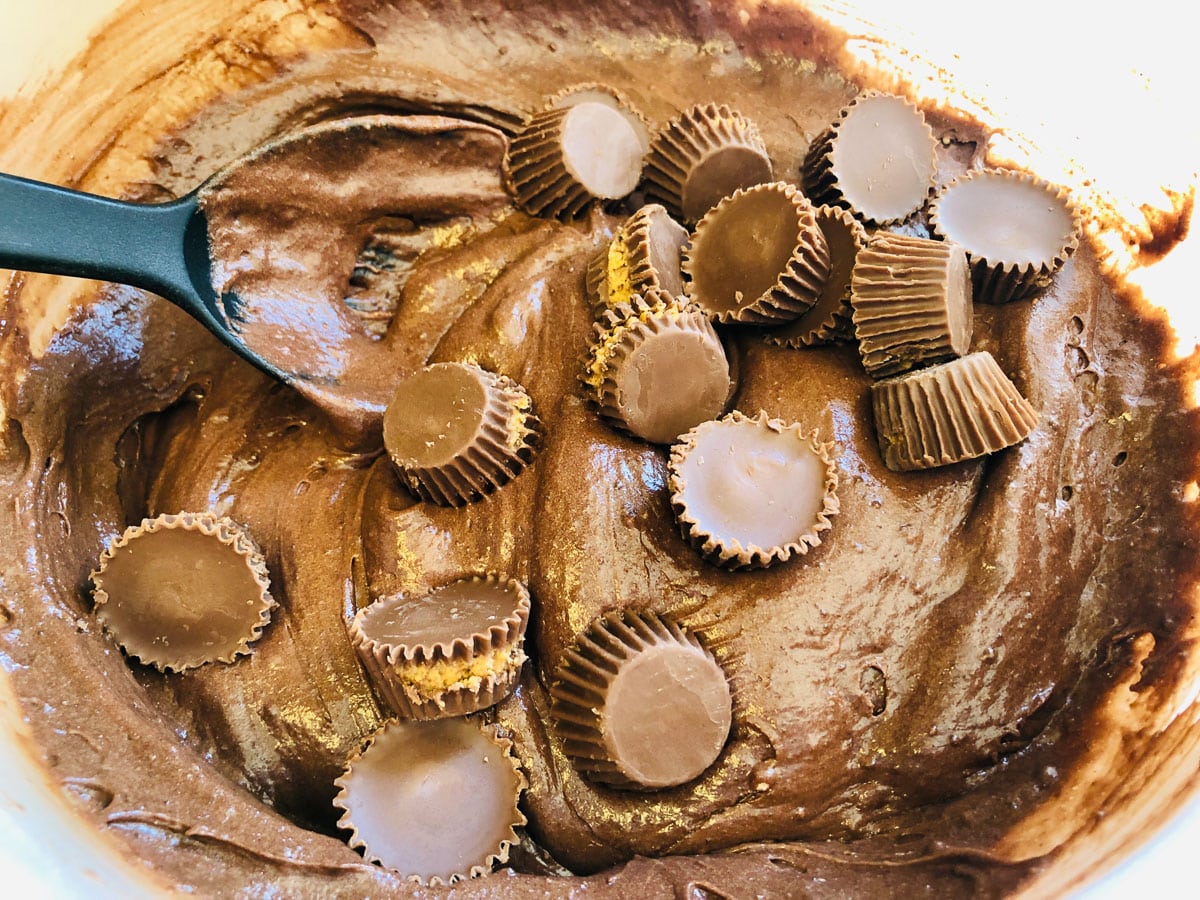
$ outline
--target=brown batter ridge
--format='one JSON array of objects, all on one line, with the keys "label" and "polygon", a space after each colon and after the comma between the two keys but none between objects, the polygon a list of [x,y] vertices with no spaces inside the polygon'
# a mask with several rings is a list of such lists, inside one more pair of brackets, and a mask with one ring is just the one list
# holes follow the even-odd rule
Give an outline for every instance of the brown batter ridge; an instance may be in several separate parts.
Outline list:
[{"label": "brown batter ridge", "polygon": [[[832,438],[839,448],[838,524],[806,557],[769,570],[734,574],[703,563],[678,532],[666,494],[667,452],[604,425],[575,382],[592,324],[582,270],[623,219],[604,213],[564,224],[515,213],[499,182],[505,137],[556,87],[597,80],[624,92],[656,123],[710,98],[734,105],[757,125],[778,173],[796,173],[806,148],[858,89],[827,69],[841,43],[790,8],[767,8],[742,24],[735,12],[672,4],[585,8],[546,1],[520,10],[364,2],[231,4],[209,0],[182,24],[145,25],[133,10],[100,38],[89,60],[110,94],[47,94],[48,110],[94,110],[63,123],[14,106],[0,121],[17,146],[72,147],[73,156],[36,155],[20,173],[143,200],[178,195],[269,139],[318,123],[380,114],[390,120],[382,145],[353,129],[337,156],[265,159],[238,201],[247,227],[273,213],[262,184],[353,170],[352,192],[321,191],[264,230],[276,267],[247,269],[243,298],[288,292],[341,329],[326,358],[400,376],[428,363],[469,360],[524,384],[547,430],[536,464],[485,501],[455,510],[416,502],[399,484],[377,440],[348,440],[304,398],[246,367],[174,307],[133,289],[83,284],[30,276],[9,283],[0,359],[0,482],[6,494],[0,655],[53,774],[120,852],[147,860],[164,882],[211,892],[404,894],[412,888],[351,850],[335,827],[334,780],[383,720],[345,631],[356,610],[382,595],[427,590],[473,571],[501,571],[529,585],[535,605],[522,684],[491,714],[528,777],[525,838],[509,857],[518,874],[470,884],[498,895],[773,893],[999,895],[1037,882],[1057,858],[1093,861],[1168,813],[1183,782],[1169,761],[1200,754],[1200,726],[1174,713],[1193,670],[1196,511],[1187,489],[1197,476],[1200,429],[1189,391],[1196,360],[1172,361],[1173,336],[1161,313],[1104,280],[1091,245],[1081,246],[1038,300],[976,309],[973,350],[989,350],[1042,417],[1025,443],[985,459],[914,474],[888,471],[876,445],[867,377],[851,344],[792,351],[738,330],[725,333],[739,384],[731,408],[780,418]],[[702,641],[731,679],[734,725],[719,758],[696,782],[648,795],[595,785],[578,775],[550,724],[549,676],[594,618],[629,606],[668,617]],[[243,523],[263,546],[279,607],[252,657],[175,676],[128,664],[91,619],[85,580],[103,544],[143,516],[198,507]],[[933,118],[941,179],[960,173],[984,138],[972,124]],[[817,63],[815,71],[772,55],[780,49]]]}]

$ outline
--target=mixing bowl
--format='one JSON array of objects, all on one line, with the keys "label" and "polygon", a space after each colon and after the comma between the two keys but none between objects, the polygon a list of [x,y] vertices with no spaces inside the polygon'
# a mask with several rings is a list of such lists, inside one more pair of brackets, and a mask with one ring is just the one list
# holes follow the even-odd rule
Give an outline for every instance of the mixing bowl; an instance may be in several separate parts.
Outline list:
[{"label": "mixing bowl", "polygon": [[[894,3],[864,1],[857,3],[813,3],[806,6],[847,34],[841,61],[885,76],[895,74],[927,101],[944,104],[1003,128],[995,153],[1071,186],[1114,221],[1123,218],[1136,224],[1175,203],[1196,185],[1195,160],[1200,159],[1190,107],[1187,31],[1166,3],[1141,4],[1136,22],[1125,16],[1100,21],[1090,4],[1010,4],[983,23],[964,21],[952,4],[923,4],[897,9]],[[0,874],[9,890],[27,895],[154,896],[164,887],[146,867],[112,852],[107,840],[82,820],[45,768],[42,753],[30,736],[7,678],[0,674],[0,763],[8,775],[0,784]],[[1189,723],[1174,755],[1150,774],[1141,803],[1124,806],[1113,820],[1072,846],[1028,890],[1037,896],[1074,890],[1091,897],[1114,897],[1186,883],[1190,854],[1200,836],[1200,797],[1195,797],[1200,743],[1200,670],[1190,694],[1182,694],[1175,715]],[[72,146],[36,147],[6,129],[48,90],[76,88],[83,78],[94,101],[78,115],[96,115],[109,88],[100,75],[74,69],[70,61],[119,4],[110,0],[61,0],[53,5],[0,0],[5,16],[0,55],[0,123],[0,169],[32,177],[41,176],[39,156],[72,155]],[[1200,331],[1200,317],[1190,303],[1198,240],[1184,240],[1161,261],[1140,269],[1121,259],[1120,228],[1094,236],[1110,243],[1115,266],[1171,314],[1183,352],[1190,352]],[[145,17],[188,16],[188,3],[142,4]]]}]

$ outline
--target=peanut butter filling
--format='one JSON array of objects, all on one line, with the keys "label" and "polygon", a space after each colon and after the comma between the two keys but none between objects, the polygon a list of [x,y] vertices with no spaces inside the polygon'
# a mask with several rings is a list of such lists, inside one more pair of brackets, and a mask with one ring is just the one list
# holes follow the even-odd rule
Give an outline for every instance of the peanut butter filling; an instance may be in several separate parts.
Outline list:
[{"label": "peanut butter filling", "polygon": [[433,698],[452,689],[476,690],[484,680],[519,667],[526,657],[520,647],[496,648],[490,653],[473,656],[468,659],[444,659],[425,664],[409,664],[398,666],[394,670],[400,681],[424,698]]}]

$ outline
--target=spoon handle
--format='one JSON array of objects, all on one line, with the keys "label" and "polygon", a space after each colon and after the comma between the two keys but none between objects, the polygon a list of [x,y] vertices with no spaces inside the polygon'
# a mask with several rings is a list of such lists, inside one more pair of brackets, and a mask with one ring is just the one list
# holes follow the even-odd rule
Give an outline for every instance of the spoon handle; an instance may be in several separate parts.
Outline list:
[{"label": "spoon handle", "polygon": [[185,234],[196,216],[196,200],[193,194],[166,204],[133,204],[0,173],[0,268],[6,268],[112,281],[145,288],[181,304],[192,302],[197,293],[185,256]]}]

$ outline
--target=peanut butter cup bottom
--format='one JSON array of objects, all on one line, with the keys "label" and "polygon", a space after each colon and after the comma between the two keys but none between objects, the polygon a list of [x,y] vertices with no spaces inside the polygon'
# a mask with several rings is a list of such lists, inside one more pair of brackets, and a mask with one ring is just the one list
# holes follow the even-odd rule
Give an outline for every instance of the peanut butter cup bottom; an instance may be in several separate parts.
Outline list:
[{"label": "peanut butter cup bottom", "polygon": [[752,419],[736,411],[721,419],[699,425],[673,446],[669,465],[671,502],[684,537],[712,564],[733,569],[770,566],[806,553],[820,543],[839,507],[836,491],[838,478],[830,446],[817,440],[815,433],[804,435],[799,426],[769,418],[764,411]]},{"label": "peanut butter cup bottom", "polygon": [[206,513],[184,513],[159,516],[127,529],[105,549],[92,576],[97,619],[131,657],[165,671],[184,671],[209,662],[230,662],[248,651],[267,623],[275,603],[269,592],[269,580],[262,554],[247,532],[233,521]]},{"label": "peanut butter cup bottom", "polygon": [[597,200],[622,198],[633,191],[639,181],[647,149],[644,125],[633,115],[613,104],[594,100],[583,100],[550,107],[535,115],[510,143],[505,160],[506,181],[519,207],[532,215],[543,215],[566,219],[578,216]]},{"label": "peanut butter cup bottom", "polygon": [[540,423],[533,413],[532,402],[522,387],[508,378],[467,363],[441,363],[425,367],[400,382],[382,420],[384,444],[403,484],[421,499],[447,506],[460,506],[483,498],[515,478],[530,462],[540,441]]},{"label": "peanut butter cup bottom", "polygon": [[664,292],[650,291],[644,299],[635,294],[632,305],[622,305],[606,313],[602,322],[597,324],[584,382],[590,386],[603,416],[621,429],[652,443],[670,443],[694,426],[722,414],[732,390],[732,376],[724,347],[707,316],[697,308]]},{"label": "peanut butter cup bottom", "polygon": [[651,138],[651,124],[645,115],[625,93],[609,85],[597,82],[589,82],[572,85],[561,90],[548,99],[545,104],[547,108],[568,108],[585,103],[594,103],[607,106],[619,112],[627,121],[637,136],[643,155],[648,151]]},{"label": "peanut butter cup bottom", "polygon": [[901,221],[922,207],[933,188],[936,174],[936,143],[932,130],[919,109],[906,99],[878,92],[865,92],[842,110],[837,121],[810,148],[804,167],[805,184],[810,196],[817,202],[845,206],[867,222],[883,225]]},{"label": "peanut butter cup bottom", "polygon": [[730,389],[729,365],[719,339],[705,324],[703,314],[696,313],[691,321],[629,339],[631,345],[608,377],[604,393],[615,420],[632,433],[654,443],[668,444],[699,423],[717,417],[723,412]]},{"label": "peanut butter cup bottom", "polygon": [[491,574],[461,579],[422,595],[385,597],[358,611],[350,627],[350,638],[377,693],[400,718],[427,719],[468,714],[494,705],[513,691],[526,658],[522,645],[531,609],[528,590],[518,581]]},{"label": "peanut butter cup bottom", "polygon": [[510,742],[472,719],[457,718],[431,722],[390,722],[374,735],[362,753],[350,761],[344,774],[334,782],[340,790],[333,802],[343,812],[337,824],[350,832],[349,845],[362,849],[365,858],[422,885],[445,885],[490,874],[493,866],[507,861],[510,846],[518,840],[515,829],[527,823],[517,804],[526,782],[513,756]]},{"label": "peanut butter cup bottom", "polygon": [[651,144],[645,171],[647,196],[660,202],[686,223],[695,223],[723,198],[740,189],[771,181],[773,174],[772,165],[756,126],[741,114],[724,105],[708,104],[692,107],[668,124]]},{"label": "peanut butter cup bottom", "polygon": [[793,320],[813,306],[829,273],[829,254],[826,241],[817,223],[814,209],[796,189],[779,181],[738,191],[721,201],[697,225],[693,239],[684,252],[683,270],[690,280],[686,283],[687,297],[718,321],[764,324]]},{"label": "peanut butter cup bottom", "polygon": [[684,784],[702,775],[721,754],[732,723],[731,687],[721,667],[695,636],[663,617],[647,612],[628,611],[599,618],[560,664],[551,690],[553,719],[566,751],[580,771],[594,781],[629,790],[657,790]]},{"label": "peanut butter cup bottom", "polygon": [[641,176],[642,161],[647,149],[640,130],[634,127],[629,117],[613,106],[596,102],[583,102],[568,107],[561,138],[564,165],[582,186],[596,198],[614,199],[626,196],[633,190]]},{"label": "peanut butter cup bottom", "polygon": [[991,303],[1002,303],[1030,297],[1046,286],[1052,276],[1076,250],[1081,232],[1081,218],[1065,190],[1030,174],[999,170],[982,170],[965,175],[943,188],[931,206],[930,220],[937,235],[964,246],[970,260],[976,300]]}]

